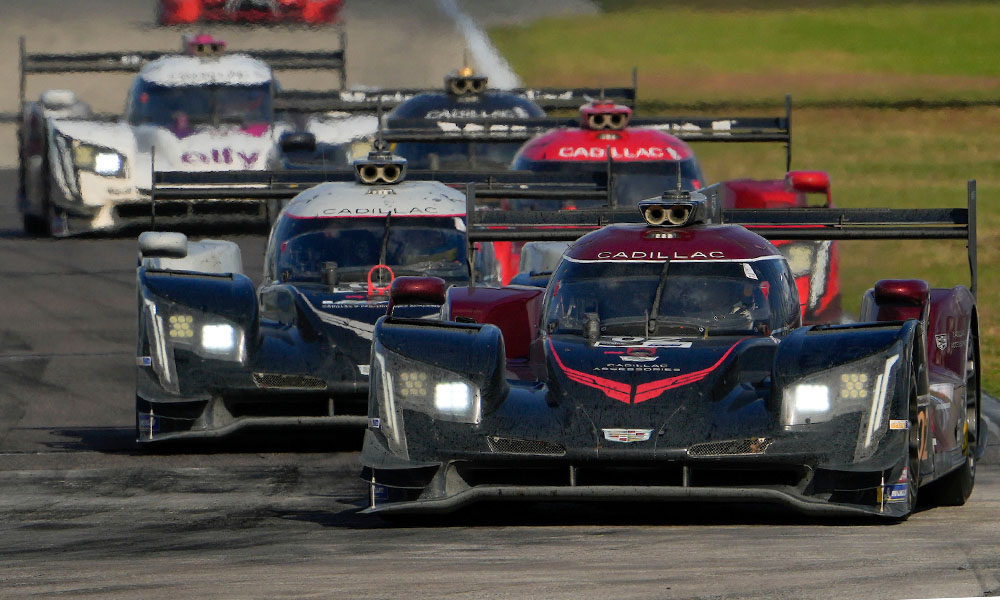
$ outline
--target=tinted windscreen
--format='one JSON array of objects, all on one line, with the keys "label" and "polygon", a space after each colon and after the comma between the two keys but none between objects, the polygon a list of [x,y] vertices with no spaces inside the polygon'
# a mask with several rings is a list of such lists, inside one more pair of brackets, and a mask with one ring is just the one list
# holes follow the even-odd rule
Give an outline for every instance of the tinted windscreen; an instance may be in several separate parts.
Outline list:
[{"label": "tinted windscreen", "polygon": [[789,310],[798,310],[797,301],[790,295],[791,285],[786,263],[779,258],[749,262],[695,262],[647,263],[625,262],[581,263],[564,260],[553,276],[547,297],[545,323],[549,333],[582,333],[587,315],[595,315],[599,321],[602,335],[643,336],[647,334],[647,324],[655,315],[655,325],[648,334],[671,335],[732,334],[768,333],[782,327],[788,320]]},{"label": "tinted windscreen", "polygon": [[140,81],[132,93],[131,120],[132,124],[151,124],[171,128],[181,128],[189,126],[231,124],[244,125],[258,123],[268,123],[272,122],[270,84],[238,86],[234,85],[162,86]]},{"label": "tinted windscreen", "polygon": [[433,275],[452,281],[465,281],[468,276],[465,233],[457,227],[463,222],[455,217],[398,217],[390,218],[367,218],[316,218],[306,219],[284,218],[276,228],[269,251],[268,269],[272,279],[280,281],[321,282],[324,263],[337,263],[339,281],[364,281],[370,269],[378,264],[388,265],[396,275]]}]

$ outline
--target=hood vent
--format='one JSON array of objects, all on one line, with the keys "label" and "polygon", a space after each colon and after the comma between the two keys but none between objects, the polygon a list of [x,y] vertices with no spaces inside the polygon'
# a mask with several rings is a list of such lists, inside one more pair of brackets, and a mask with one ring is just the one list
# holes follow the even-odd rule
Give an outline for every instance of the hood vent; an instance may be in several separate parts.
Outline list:
[{"label": "hood vent", "polygon": [[266,389],[305,390],[324,390],[328,387],[324,379],[316,377],[304,375],[269,373],[256,372],[251,376],[257,388]]},{"label": "hood vent", "polygon": [[565,446],[547,441],[528,440],[491,436],[487,436],[487,442],[491,452],[501,454],[532,455],[563,456],[566,452]]},{"label": "hood vent", "polygon": [[687,449],[688,456],[731,456],[763,454],[772,442],[771,438],[749,438],[745,439],[703,443],[693,445]]}]

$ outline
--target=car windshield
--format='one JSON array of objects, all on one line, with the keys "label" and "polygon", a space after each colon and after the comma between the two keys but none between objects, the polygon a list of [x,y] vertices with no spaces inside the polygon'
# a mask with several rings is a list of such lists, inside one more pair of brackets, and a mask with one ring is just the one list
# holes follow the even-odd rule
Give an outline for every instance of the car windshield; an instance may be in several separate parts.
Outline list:
[{"label": "car windshield", "polygon": [[131,98],[130,119],[133,124],[150,124],[175,129],[182,129],[202,125],[218,126],[224,124],[246,125],[272,122],[270,84],[246,85],[163,86],[140,81],[134,90]]},{"label": "car windshield", "polygon": [[749,262],[690,262],[674,261],[667,263],[609,262],[581,263],[564,260],[553,276],[548,289],[545,308],[545,323],[548,332],[583,334],[587,320],[597,319],[601,335],[647,336],[652,335],[723,335],[768,334],[785,326],[792,311],[798,310],[797,297],[793,298],[791,282],[786,263],[778,257],[774,260],[760,260]]},{"label": "car windshield", "polygon": [[[678,163],[680,166],[681,190],[696,190],[702,188],[702,177],[699,166],[694,157],[680,161],[637,161],[612,163],[615,196],[620,204],[634,204],[643,199],[661,195],[665,190],[677,188]],[[601,161],[531,161],[520,159],[515,164],[515,169],[551,173],[607,173],[608,163]],[[577,205],[577,209],[585,207]]]},{"label": "car windshield", "polygon": [[426,143],[406,142],[396,144],[393,150],[394,153],[407,159],[409,169],[446,170],[492,169],[504,170],[508,169],[520,145],[519,143]]},{"label": "car windshield", "polygon": [[274,280],[296,282],[322,282],[324,268],[336,262],[337,282],[364,282],[374,266],[381,264],[387,265],[395,275],[428,275],[441,277],[451,282],[460,282],[468,279],[464,222],[458,217],[398,217],[362,218],[317,218],[307,219],[283,218],[273,233],[268,260],[270,273]]}]

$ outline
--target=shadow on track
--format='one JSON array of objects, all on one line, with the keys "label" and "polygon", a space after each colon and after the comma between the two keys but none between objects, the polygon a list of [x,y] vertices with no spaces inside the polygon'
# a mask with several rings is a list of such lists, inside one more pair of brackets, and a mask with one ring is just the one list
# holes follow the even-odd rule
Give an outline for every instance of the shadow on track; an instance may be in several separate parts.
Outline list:
[{"label": "shadow on track", "polygon": [[872,517],[839,518],[817,517],[799,514],[782,506],[761,504],[631,502],[627,503],[538,503],[534,502],[480,503],[446,515],[366,515],[359,512],[366,507],[365,500],[353,500],[355,508],[334,512],[310,511],[280,513],[278,518],[310,522],[329,527],[355,529],[418,528],[617,526],[657,526],[661,527],[754,525],[765,526],[783,525],[814,526],[858,526],[889,525],[893,522]]},{"label": "shadow on track", "polygon": [[360,450],[363,437],[363,430],[337,429],[306,431],[255,431],[250,429],[219,439],[179,441],[159,443],[149,448],[136,446],[134,427],[80,427],[49,430],[58,439],[44,443],[48,448],[65,451],[88,451],[112,454],[142,455],[147,454],[221,454],[329,452],[352,452]]}]

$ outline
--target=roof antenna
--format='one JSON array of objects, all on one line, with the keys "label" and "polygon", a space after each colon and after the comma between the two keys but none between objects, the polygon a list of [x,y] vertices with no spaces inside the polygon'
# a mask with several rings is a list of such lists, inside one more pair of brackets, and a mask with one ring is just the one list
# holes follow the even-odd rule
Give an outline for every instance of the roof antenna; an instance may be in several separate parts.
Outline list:
[{"label": "roof antenna", "polygon": [[377,126],[377,137],[374,148],[376,152],[383,152],[385,145],[383,134],[383,107],[382,98],[379,97],[377,105],[377,117],[378,121]]}]

